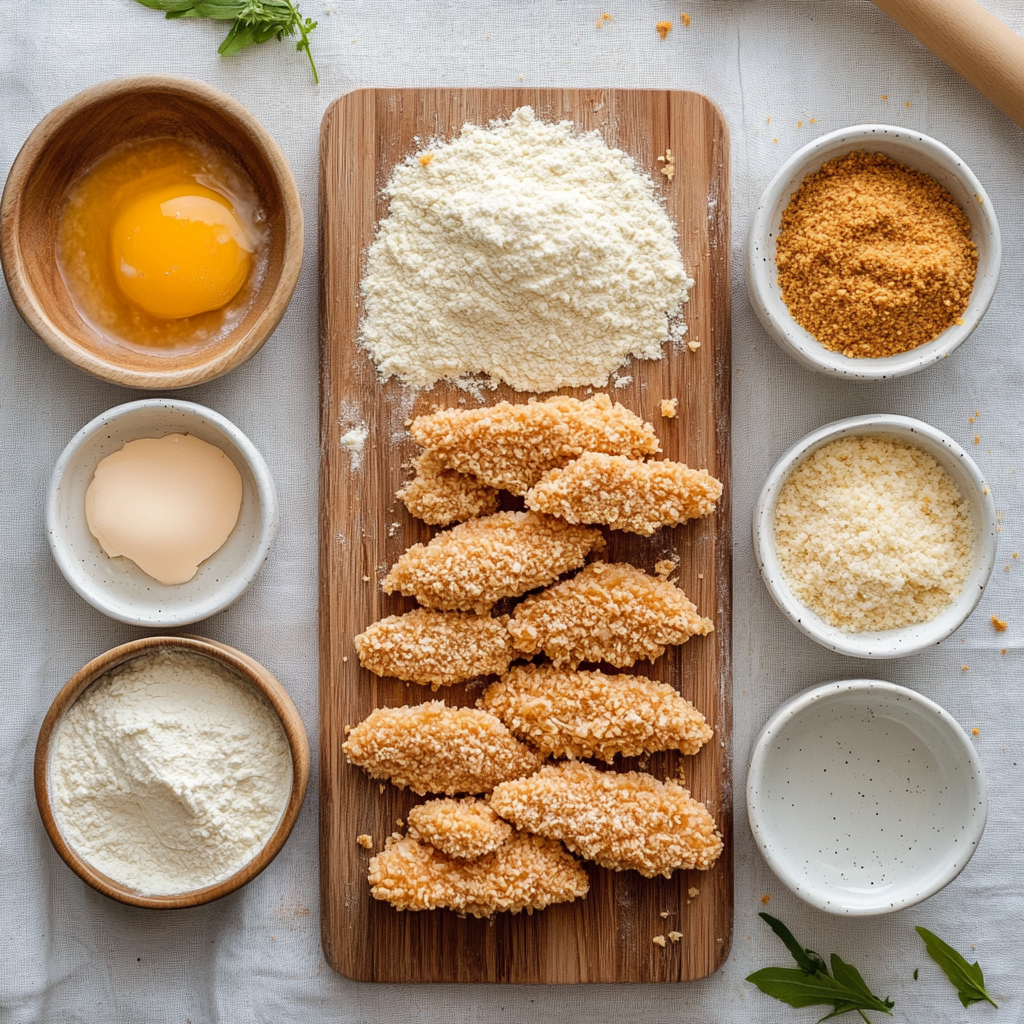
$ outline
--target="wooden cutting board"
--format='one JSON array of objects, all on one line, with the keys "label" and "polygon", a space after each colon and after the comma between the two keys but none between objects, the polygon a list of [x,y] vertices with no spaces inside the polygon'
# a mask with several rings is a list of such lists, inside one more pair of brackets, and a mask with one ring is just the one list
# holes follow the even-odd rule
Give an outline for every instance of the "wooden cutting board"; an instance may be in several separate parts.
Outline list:
[{"label": "wooden cutting board", "polygon": [[[320,614],[320,850],[322,942],[328,964],[351,978],[364,981],[553,983],[685,981],[709,975],[724,962],[731,944],[733,896],[730,716],[731,670],[729,165],[728,132],[718,109],[700,94],[661,90],[359,90],[334,102],[323,120],[320,151],[321,369]],[[678,872],[670,879],[647,879],[632,871],[615,873],[588,865],[592,888],[587,898],[530,915],[498,915],[491,923],[445,911],[401,913],[369,896],[367,863],[419,797],[381,784],[344,760],[344,727],[358,723],[374,708],[432,700],[431,690],[377,677],[359,668],[352,637],[381,616],[403,612],[415,602],[380,592],[379,581],[406,548],[433,533],[394,499],[416,450],[403,424],[434,405],[480,404],[466,392],[443,384],[419,395],[377,380],[373,364],[357,344],[360,270],[376,223],[388,210],[380,192],[395,165],[432,138],[456,135],[462,125],[504,117],[528,104],[544,119],[571,119],[584,129],[597,129],[651,173],[677,226],[686,268],[696,282],[686,313],[688,340],[701,342],[698,352],[669,345],[661,361],[635,361],[619,373],[633,381],[608,393],[655,426],[666,457],[708,469],[727,485],[715,516],[646,538],[611,533],[608,560],[628,560],[648,571],[667,555],[679,555],[679,584],[717,627],[711,636],[694,640],[635,671],[670,682],[706,714],[716,736],[696,757],[661,754],[651,757],[646,769],[661,778],[676,776],[681,765],[694,796],[708,804],[725,838],[725,853],[710,872]],[[480,689],[463,686],[437,692],[452,704],[472,705]],[[369,431],[361,453],[342,446],[342,435],[360,426]],[[501,387],[484,393],[483,404],[529,398]],[[667,148],[675,156],[677,172],[671,183],[658,172]],[[661,418],[660,400],[679,398],[678,418]],[[651,940],[674,930],[683,939],[662,949]],[[638,760],[618,760],[619,771],[640,768]],[[373,839],[373,852],[356,844],[358,834]]]}]

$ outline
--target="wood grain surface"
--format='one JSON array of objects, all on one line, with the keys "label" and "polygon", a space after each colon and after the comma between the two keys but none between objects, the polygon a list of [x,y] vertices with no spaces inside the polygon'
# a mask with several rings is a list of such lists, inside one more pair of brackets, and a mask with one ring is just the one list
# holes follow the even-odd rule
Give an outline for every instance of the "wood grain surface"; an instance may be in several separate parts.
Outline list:
[{"label": "wood grain surface", "polygon": [[[611,90],[363,90],[343,96],[325,114],[321,137],[320,217],[321,299],[320,694],[320,844],[322,939],[327,963],[355,980],[391,982],[478,982],[541,983],[686,981],[709,975],[723,963],[730,949],[733,909],[730,669],[731,565],[729,451],[730,336],[728,132],[718,109],[699,93]],[[375,707],[417,703],[440,696],[455,704],[472,704],[480,687],[461,686],[437,692],[374,676],[359,667],[352,638],[379,617],[408,610],[414,601],[380,593],[379,580],[406,548],[434,532],[410,516],[393,495],[409,474],[406,464],[416,450],[404,426],[407,419],[438,404],[476,406],[479,400],[445,383],[415,395],[392,380],[382,385],[368,356],[357,346],[360,270],[377,221],[388,213],[381,191],[395,165],[433,137],[452,137],[465,122],[484,123],[528,103],[545,119],[571,119],[584,129],[597,129],[652,174],[676,223],[686,267],[696,282],[685,316],[696,352],[669,344],[660,361],[635,361],[620,372],[633,381],[608,393],[654,425],[667,457],[708,469],[727,484],[715,516],[645,538],[615,532],[609,536],[608,560],[627,560],[649,571],[662,557],[679,555],[679,585],[717,625],[712,636],[695,639],[634,671],[673,684],[704,712],[716,734],[697,756],[654,755],[646,769],[662,779],[682,771],[695,797],[707,803],[725,838],[725,853],[709,872],[678,872],[670,879],[647,879],[632,871],[615,873],[587,864],[592,886],[587,898],[530,915],[498,915],[491,923],[442,911],[401,913],[369,896],[367,862],[420,798],[373,780],[343,757],[344,728],[359,722]],[[361,424],[370,431],[361,454],[342,448],[339,438]],[[675,154],[677,174],[671,183],[657,172],[666,148]],[[483,404],[530,397],[501,387],[484,393]],[[660,400],[678,397],[678,419],[660,418]],[[684,938],[662,950],[651,938],[675,930]],[[619,771],[642,767],[637,760],[616,759]],[[364,832],[373,838],[373,852],[355,843]]]}]

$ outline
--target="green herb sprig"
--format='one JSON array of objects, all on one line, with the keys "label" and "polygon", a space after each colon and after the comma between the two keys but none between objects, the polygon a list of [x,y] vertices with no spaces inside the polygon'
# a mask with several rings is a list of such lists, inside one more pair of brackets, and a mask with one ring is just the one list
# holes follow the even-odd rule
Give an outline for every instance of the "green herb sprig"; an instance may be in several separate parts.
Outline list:
[{"label": "green herb sprig", "polygon": [[969,964],[963,956],[933,933],[918,925],[915,929],[924,942],[929,956],[936,962],[956,989],[961,1003],[965,1008],[976,1002],[988,1002],[994,1007],[999,1008],[985,989],[983,973],[978,963]]},{"label": "green herb sprig", "polygon": [[796,1008],[818,1005],[832,1006],[832,1011],[821,1018],[818,1023],[849,1012],[857,1012],[867,1024],[872,1024],[863,1011],[870,1010],[890,1015],[895,1002],[889,999],[881,1000],[871,992],[857,969],[833,953],[830,958],[832,974],[821,957],[811,950],[803,948],[784,924],[766,913],[758,914],[783,942],[797,963],[797,968],[766,968],[753,973],[746,980],[756,985],[762,992]]},{"label": "green herb sprig", "polygon": [[315,84],[319,84],[318,73],[311,53],[309,35],[317,26],[317,22],[302,16],[292,0],[136,0],[149,9],[164,11],[167,19],[190,18],[205,18],[228,21],[233,23],[218,51],[221,55],[231,55],[251,46],[258,45],[273,39],[279,40],[299,33],[296,50],[306,52]]}]

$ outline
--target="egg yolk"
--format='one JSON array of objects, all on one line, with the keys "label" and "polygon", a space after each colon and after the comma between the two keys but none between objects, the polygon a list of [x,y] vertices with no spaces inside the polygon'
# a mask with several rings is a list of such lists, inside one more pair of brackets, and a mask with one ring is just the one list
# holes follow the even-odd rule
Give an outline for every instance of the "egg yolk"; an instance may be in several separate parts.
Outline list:
[{"label": "egg yolk", "polygon": [[114,277],[122,292],[150,314],[161,319],[180,319],[223,307],[239,292],[248,275],[255,245],[225,197],[192,181],[141,194],[125,206],[116,217],[111,233],[111,251]]}]

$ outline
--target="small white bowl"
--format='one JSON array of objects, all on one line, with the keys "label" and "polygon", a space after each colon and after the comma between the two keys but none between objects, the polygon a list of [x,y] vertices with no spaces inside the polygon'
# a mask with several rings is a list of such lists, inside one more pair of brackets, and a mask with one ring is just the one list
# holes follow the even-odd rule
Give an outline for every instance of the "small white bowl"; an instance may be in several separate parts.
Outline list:
[{"label": "small white bowl", "polygon": [[[808,434],[783,455],[769,473],[755,506],[752,527],[753,550],[764,582],[774,601],[800,631],[822,646],[842,654],[860,658],[893,658],[911,655],[939,643],[955,631],[973,611],[992,572],[996,554],[998,523],[993,497],[978,466],[955,440],[923,421],[899,415],[875,414],[849,418],[827,424]],[[778,497],[789,475],[815,451],[838,438],[880,436],[913,445],[933,456],[952,478],[964,500],[969,501],[974,530],[973,566],[957,598],[932,620],[888,631],[848,633],[825,621],[792,593],[779,563],[775,546],[775,514]]]},{"label": "small white bowl", "polygon": [[[251,584],[267,556],[279,525],[277,492],[267,464],[252,443],[232,422],[210,409],[187,401],[154,398],[123,404],[105,412],[83,427],[65,448],[53,470],[47,496],[46,521],[50,549],[61,572],[82,598],[106,615],[126,623],[151,627],[174,627],[200,621],[231,605]],[[243,492],[239,520],[224,545],[201,565],[195,577],[187,583],[167,586],[146,574],[127,558],[108,558],[88,527],[85,511],[85,495],[99,461],[139,438],[158,438],[174,433],[188,433],[221,449],[232,461],[242,476]]]},{"label": "small white bowl", "polygon": [[966,866],[981,839],[987,819],[987,794],[980,761],[964,730],[946,710],[912,690],[888,682],[860,679],[826,683],[805,690],[777,709],[755,741],[747,783],[748,816],[754,839],[771,870],[801,899],[828,913],[858,916],[888,913],[920,903],[949,884]]},{"label": "small white bowl", "polygon": [[[792,155],[776,173],[757,205],[749,233],[746,254],[747,285],[751,304],[767,333],[790,355],[817,372],[858,380],[874,380],[908,375],[943,359],[963,343],[985,314],[996,289],[1001,259],[1000,232],[992,205],[983,187],[968,166],[951,149],[927,135],[902,127],[868,124],[843,129],[821,136]],[[783,212],[805,178],[819,170],[825,162],[857,150],[880,152],[913,169],[927,173],[949,191],[969,219],[979,259],[975,283],[961,324],[950,326],[934,340],[905,353],[879,358],[852,358],[828,350],[794,320],[782,298],[777,279],[776,244]]]}]

